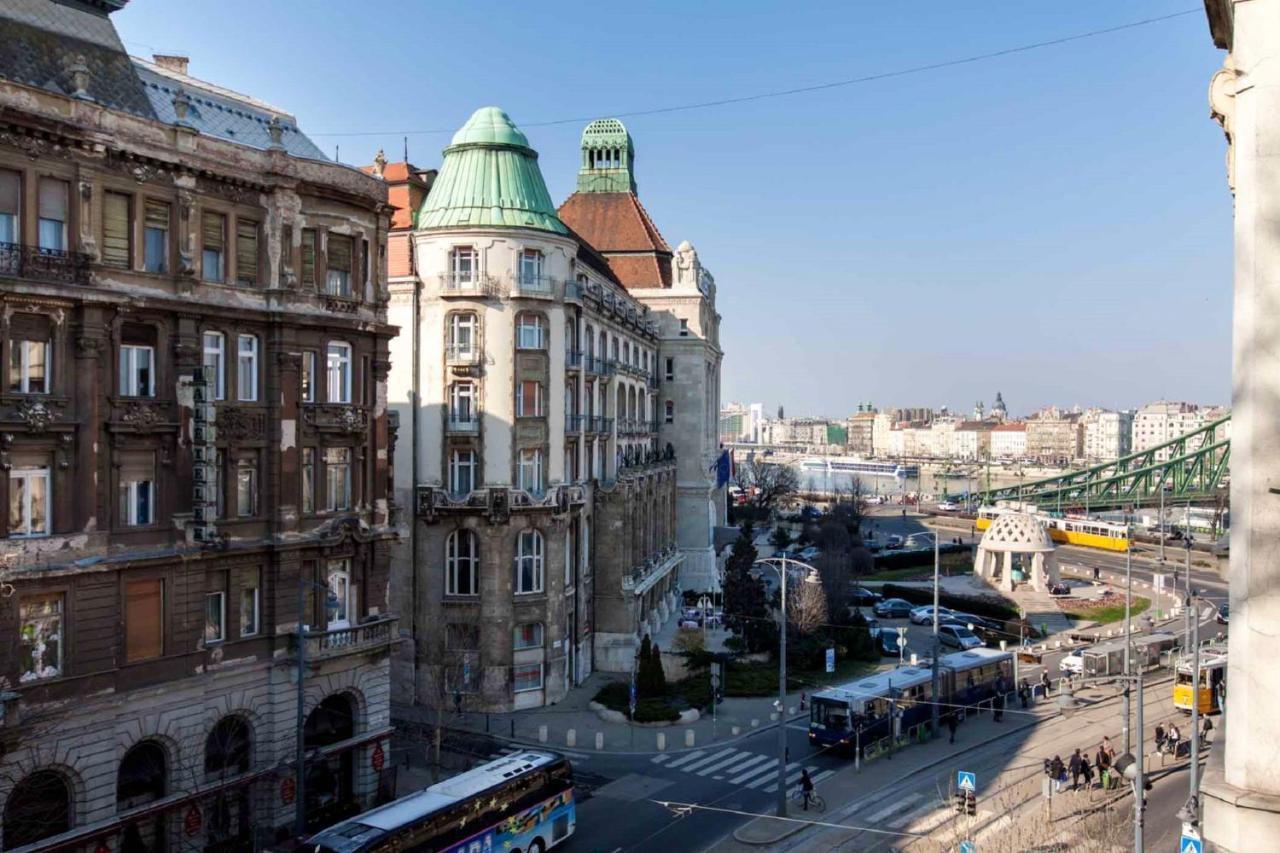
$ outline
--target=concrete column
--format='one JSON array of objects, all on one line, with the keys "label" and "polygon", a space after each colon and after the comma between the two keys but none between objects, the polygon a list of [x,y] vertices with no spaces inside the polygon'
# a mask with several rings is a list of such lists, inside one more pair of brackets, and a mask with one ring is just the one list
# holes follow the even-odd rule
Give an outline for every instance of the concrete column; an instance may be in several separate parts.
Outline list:
[{"label": "concrete column", "polygon": [[1234,190],[1234,284],[1231,455],[1231,527],[1229,587],[1231,615],[1225,724],[1217,732],[1226,744],[1211,751],[1202,784],[1205,839],[1224,852],[1268,849],[1280,835],[1280,738],[1276,737],[1275,697],[1280,695],[1280,667],[1274,666],[1276,625],[1280,625],[1280,563],[1275,557],[1280,530],[1280,454],[1280,374],[1280,206],[1280,4],[1211,0],[1205,4],[1214,44],[1231,52],[1209,86],[1211,110],[1228,136],[1228,183]]},{"label": "concrete column", "polygon": [[1013,587],[1012,570],[1013,572],[1013,556],[1012,552],[1005,552],[1003,555],[1003,573],[1001,583],[1001,587],[1007,591],[1012,591]]}]

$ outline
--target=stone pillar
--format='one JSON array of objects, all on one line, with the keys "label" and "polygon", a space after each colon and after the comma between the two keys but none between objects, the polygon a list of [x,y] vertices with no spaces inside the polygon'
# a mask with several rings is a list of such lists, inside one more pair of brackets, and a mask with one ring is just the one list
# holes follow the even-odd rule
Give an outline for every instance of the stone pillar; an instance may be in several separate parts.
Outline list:
[{"label": "stone pillar", "polygon": [[1213,117],[1220,122],[1227,137],[1228,185],[1235,191],[1234,232],[1233,390],[1231,440],[1231,528],[1229,584],[1231,614],[1236,620],[1230,633],[1225,725],[1218,730],[1226,743],[1211,750],[1202,785],[1204,838],[1222,851],[1270,850],[1280,836],[1280,740],[1277,736],[1275,699],[1280,693],[1280,667],[1274,666],[1276,625],[1280,625],[1280,564],[1275,555],[1280,528],[1280,432],[1275,427],[1280,418],[1280,302],[1280,192],[1280,4],[1213,0],[1205,3],[1214,44],[1231,51],[1210,84],[1209,96]]},{"label": "stone pillar", "polygon": [[1003,555],[1003,562],[1001,587],[1007,591],[1013,591],[1013,580],[1012,576],[1013,566],[1013,556],[1012,552],[1005,552]]}]

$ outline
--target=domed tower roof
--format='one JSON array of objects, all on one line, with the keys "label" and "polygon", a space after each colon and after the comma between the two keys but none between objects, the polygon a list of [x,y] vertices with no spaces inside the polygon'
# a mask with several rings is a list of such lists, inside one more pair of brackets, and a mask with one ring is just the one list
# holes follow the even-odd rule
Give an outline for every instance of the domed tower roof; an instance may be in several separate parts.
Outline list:
[{"label": "domed tower roof", "polygon": [[595,119],[584,128],[581,140],[582,161],[578,179],[578,192],[610,193],[615,192],[636,192],[634,172],[634,146],[629,133],[621,121],[614,118]]},{"label": "domed tower roof", "polygon": [[1012,512],[999,514],[992,522],[981,540],[980,547],[993,552],[1033,553],[1055,551],[1055,546],[1044,524],[1033,515]]},{"label": "domed tower roof", "polygon": [[416,229],[500,226],[537,229],[567,235],[568,230],[558,217],[537,162],[537,153],[529,145],[527,137],[518,129],[506,113],[497,107],[485,107],[476,111],[454,137],[446,149],[440,171],[418,214]]}]

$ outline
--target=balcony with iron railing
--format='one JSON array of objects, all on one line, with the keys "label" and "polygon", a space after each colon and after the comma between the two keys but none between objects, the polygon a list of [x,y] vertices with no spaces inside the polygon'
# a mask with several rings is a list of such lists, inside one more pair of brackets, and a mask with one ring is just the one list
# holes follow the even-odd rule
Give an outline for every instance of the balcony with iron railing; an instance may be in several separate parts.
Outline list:
[{"label": "balcony with iron railing", "polygon": [[450,365],[474,365],[481,362],[481,351],[473,344],[464,344],[454,343],[446,345],[446,363]]},{"label": "balcony with iron railing", "polygon": [[[396,636],[395,627],[399,617],[392,615],[375,618],[357,625],[316,631],[306,631],[301,639],[305,644],[305,659],[309,662],[356,654],[362,654],[389,649]],[[297,655],[299,638],[296,633],[291,635],[291,648]]]},{"label": "balcony with iron railing", "polygon": [[591,419],[591,432],[607,434],[613,432],[613,418],[601,416],[596,416]]},{"label": "balcony with iron railing", "polygon": [[578,370],[582,368],[583,362],[583,353],[579,350],[567,349],[565,353],[565,363],[566,369],[573,370]]},{"label": "balcony with iron railing", "polygon": [[451,272],[439,274],[441,295],[450,296],[490,296],[494,289],[492,279],[486,274],[474,271],[467,272]]},{"label": "balcony with iron railing", "polygon": [[511,296],[549,299],[554,298],[556,280],[548,275],[516,274],[511,276]]},{"label": "balcony with iron railing", "polygon": [[480,420],[477,414],[473,413],[454,413],[450,412],[447,424],[447,431],[452,434],[475,434],[479,432],[480,424]]},{"label": "balcony with iron railing", "polygon": [[591,420],[581,415],[567,414],[565,420],[565,432],[569,434],[576,434],[582,432],[585,423]]},{"label": "balcony with iron railing", "polygon": [[638,593],[643,592],[671,571],[683,557],[674,543],[669,543],[658,551],[623,575],[622,584],[624,590]]},{"label": "balcony with iron railing", "polygon": [[613,375],[616,369],[615,363],[609,359],[598,356],[587,356],[586,359],[587,370],[594,375],[603,378],[607,378]]},{"label": "balcony with iron railing", "polygon": [[90,280],[90,258],[87,254],[48,249],[16,243],[0,242],[0,276],[16,277],[74,284],[88,284]]},{"label": "balcony with iron railing", "polygon": [[646,383],[649,389],[654,390],[658,390],[660,386],[659,379],[656,373],[651,373],[647,375]]}]

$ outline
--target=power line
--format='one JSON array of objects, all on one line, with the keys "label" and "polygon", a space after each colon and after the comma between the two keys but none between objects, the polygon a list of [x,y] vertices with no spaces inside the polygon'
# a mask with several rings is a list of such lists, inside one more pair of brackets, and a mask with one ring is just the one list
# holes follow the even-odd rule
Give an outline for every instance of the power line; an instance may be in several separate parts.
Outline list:
[{"label": "power line", "polygon": [[[1198,7],[1108,27],[984,53],[852,78],[803,86],[711,100],[622,112],[608,113],[610,117],[629,118],[698,110],[763,100],[780,98],[858,85],[979,62],[1088,39],[1154,24],[1202,12]],[[309,133],[310,136],[351,137],[390,135],[425,135],[455,133],[457,128],[444,129],[332,132]],[[602,116],[593,115],[520,123],[523,128],[544,127],[587,122]]]}]

